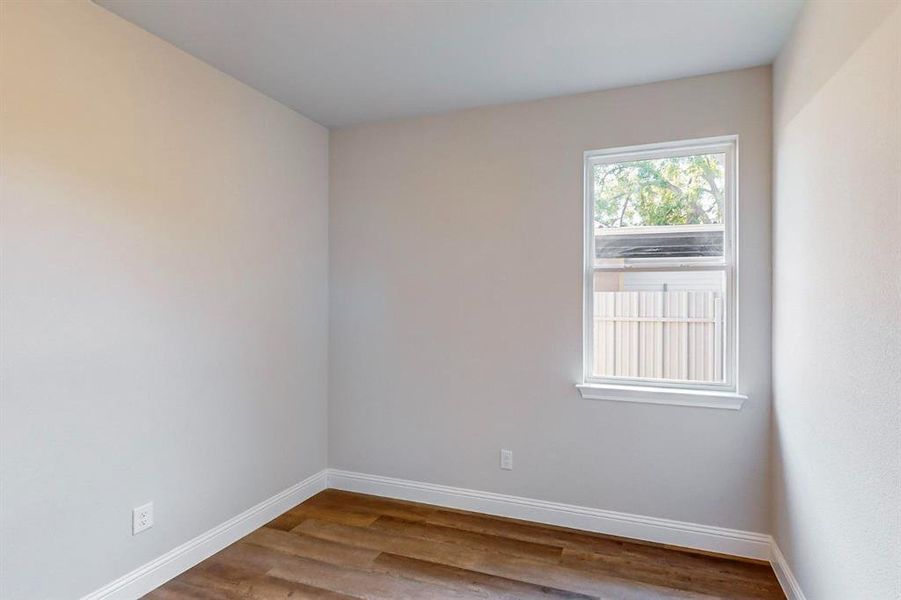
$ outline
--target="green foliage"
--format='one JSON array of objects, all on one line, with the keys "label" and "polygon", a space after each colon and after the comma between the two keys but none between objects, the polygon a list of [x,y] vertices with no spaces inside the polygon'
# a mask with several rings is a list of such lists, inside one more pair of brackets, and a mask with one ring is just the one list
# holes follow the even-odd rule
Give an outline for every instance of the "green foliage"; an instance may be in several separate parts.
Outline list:
[{"label": "green foliage", "polygon": [[602,227],[621,227],[723,223],[724,158],[722,154],[699,155],[598,165],[594,167],[595,223]]}]

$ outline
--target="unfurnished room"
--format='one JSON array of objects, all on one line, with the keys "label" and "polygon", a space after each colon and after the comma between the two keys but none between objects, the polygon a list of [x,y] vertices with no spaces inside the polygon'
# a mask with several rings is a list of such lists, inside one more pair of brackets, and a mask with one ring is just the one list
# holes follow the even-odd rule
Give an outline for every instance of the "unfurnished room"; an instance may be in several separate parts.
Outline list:
[{"label": "unfurnished room", "polygon": [[0,600],[574,600],[901,600],[901,0],[0,0]]}]

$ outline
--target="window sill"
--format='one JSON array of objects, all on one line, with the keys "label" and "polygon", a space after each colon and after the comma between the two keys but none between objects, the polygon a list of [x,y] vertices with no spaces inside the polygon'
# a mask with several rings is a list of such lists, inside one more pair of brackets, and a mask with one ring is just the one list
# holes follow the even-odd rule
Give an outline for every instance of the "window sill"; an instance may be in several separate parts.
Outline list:
[{"label": "window sill", "polygon": [[747,396],[733,392],[670,388],[632,386],[605,384],[578,384],[574,386],[579,390],[584,399],[606,400],[615,401],[695,407],[735,410],[740,410]]}]

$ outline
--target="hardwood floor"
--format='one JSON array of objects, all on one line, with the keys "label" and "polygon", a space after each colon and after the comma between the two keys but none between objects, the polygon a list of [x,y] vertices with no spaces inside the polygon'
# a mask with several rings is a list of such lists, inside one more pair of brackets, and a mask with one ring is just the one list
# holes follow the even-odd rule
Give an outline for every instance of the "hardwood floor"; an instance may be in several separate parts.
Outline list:
[{"label": "hardwood floor", "polygon": [[615,599],[706,598],[757,599],[785,598],[770,566],[543,525],[327,489],[146,596],[154,600],[313,599],[458,599],[605,598]]}]

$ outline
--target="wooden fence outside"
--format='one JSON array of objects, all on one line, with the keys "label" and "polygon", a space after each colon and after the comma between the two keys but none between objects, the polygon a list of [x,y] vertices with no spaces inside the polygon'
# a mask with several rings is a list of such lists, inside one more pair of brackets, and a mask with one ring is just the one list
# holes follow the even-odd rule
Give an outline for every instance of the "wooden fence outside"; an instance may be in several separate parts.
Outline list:
[{"label": "wooden fence outside", "polygon": [[600,377],[633,377],[711,382],[722,381],[723,301],[720,293],[708,291],[663,291],[657,292],[596,292],[594,299],[594,354],[593,375]]}]

